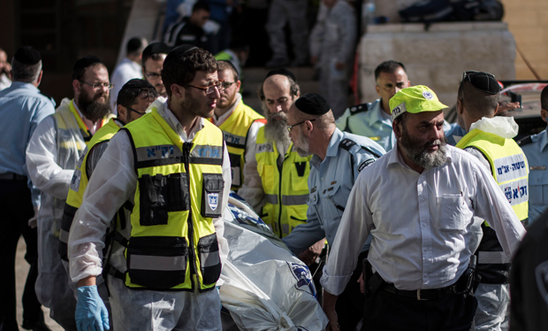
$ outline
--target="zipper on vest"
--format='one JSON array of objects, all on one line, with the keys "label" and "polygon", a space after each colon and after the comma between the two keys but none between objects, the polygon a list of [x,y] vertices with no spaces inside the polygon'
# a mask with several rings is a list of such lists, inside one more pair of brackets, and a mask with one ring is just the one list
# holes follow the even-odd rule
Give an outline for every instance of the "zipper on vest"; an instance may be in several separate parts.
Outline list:
[{"label": "zipper on vest", "polygon": [[278,221],[279,237],[282,238],[283,236],[283,231],[281,222],[282,210],[283,206],[282,205],[282,193],[283,165],[286,159],[287,159],[288,153],[284,154],[284,159],[282,163],[278,166],[279,172],[279,181],[278,200],[279,210]]},{"label": "zipper on vest", "polygon": [[[191,269],[191,275],[189,276],[195,275],[196,282],[199,283],[198,272],[197,274],[196,255],[193,235],[192,208],[192,201],[191,203],[187,220],[188,225],[189,249],[191,253],[189,256],[190,260],[189,264]],[[191,183],[190,182],[192,178],[190,174],[189,167],[190,149],[191,151],[193,145],[190,141],[189,143],[183,143],[182,157],[186,172],[188,177],[188,192],[191,193],[190,187]],[[192,289],[194,290],[194,281],[191,281],[192,285]],[[200,284],[195,285],[199,288]]]}]

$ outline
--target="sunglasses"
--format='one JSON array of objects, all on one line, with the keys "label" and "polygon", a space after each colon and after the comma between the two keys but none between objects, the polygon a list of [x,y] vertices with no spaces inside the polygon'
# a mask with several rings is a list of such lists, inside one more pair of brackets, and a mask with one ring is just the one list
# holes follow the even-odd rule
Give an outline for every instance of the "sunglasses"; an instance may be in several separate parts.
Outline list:
[{"label": "sunglasses", "polygon": [[492,92],[494,91],[487,90],[481,87],[476,86],[476,85],[473,80],[474,77],[483,76],[491,79],[496,82],[496,80],[495,75],[492,74],[487,72],[473,71],[464,71],[462,80],[461,84],[464,84],[464,81],[467,80],[477,89],[483,92],[490,94],[497,94]]}]

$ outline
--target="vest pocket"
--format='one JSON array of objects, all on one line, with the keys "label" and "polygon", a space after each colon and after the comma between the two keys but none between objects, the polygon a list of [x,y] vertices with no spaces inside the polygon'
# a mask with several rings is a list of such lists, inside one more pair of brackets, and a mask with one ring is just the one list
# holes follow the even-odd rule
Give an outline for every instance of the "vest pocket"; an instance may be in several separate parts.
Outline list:
[{"label": "vest pocket", "polygon": [[221,266],[218,243],[217,238],[215,233],[212,234],[199,239],[198,246],[199,256],[201,271],[203,279],[203,285],[209,285],[215,283],[218,279],[221,273]]},{"label": "vest pocket", "polygon": [[145,226],[167,224],[168,220],[167,188],[167,177],[157,173],[156,176],[144,175],[138,179],[140,190],[140,225]]},{"label": "vest pocket", "polygon": [[131,282],[154,290],[166,290],[185,282],[185,278],[188,258],[188,245],[185,237],[131,237],[127,249],[127,271]]},{"label": "vest pocket", "polygon": [[201,208],[201,213],[203,217],[210,217],[215,218],[221,216],[224,182],[221,174],[211,174],[203,173],[203,190]]}]

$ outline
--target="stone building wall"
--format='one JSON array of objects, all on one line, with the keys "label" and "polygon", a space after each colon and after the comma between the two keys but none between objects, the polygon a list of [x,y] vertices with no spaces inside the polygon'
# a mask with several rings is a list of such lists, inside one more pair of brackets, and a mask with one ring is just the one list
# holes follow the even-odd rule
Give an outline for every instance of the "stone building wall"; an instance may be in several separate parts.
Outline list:
[{"label": "stone building wall", "polygon": [[456,103],[456,97],[458,86],[464,70],[478,70],[492,72],[498,79],[514,79],[515,75],[514,62],[515,57],[514,38],[507,28],[507,24],[500,22],[483,22],[471,23],[441,23],[433,24],[427,32],[424,28],[424,24],[387,24],[370,26],[367,34],[362,37],[359,47],[360,61],[360,94],[362,102],[369,102],[378,98],[375,89],[374,70],[379,63],[391,59],[404,63],[407,69],[412,85],[426,85],[432,88],[443,102],[450,106]]}]

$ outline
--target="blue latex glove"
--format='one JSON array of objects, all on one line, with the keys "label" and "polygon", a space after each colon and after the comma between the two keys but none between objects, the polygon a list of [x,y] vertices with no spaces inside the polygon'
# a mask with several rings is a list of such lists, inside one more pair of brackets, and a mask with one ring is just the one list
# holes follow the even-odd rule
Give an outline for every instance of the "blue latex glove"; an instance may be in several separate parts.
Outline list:
[{"label": "blue latex glove", "polygon": [[78,331],[88,331],[88,329],[92,331],[100,331],[109,330],[109,323],[108,312],[104,303],[98,294],[97,285],[93,286],[82,286],[77,289],[78,297],[75,316]]}]

